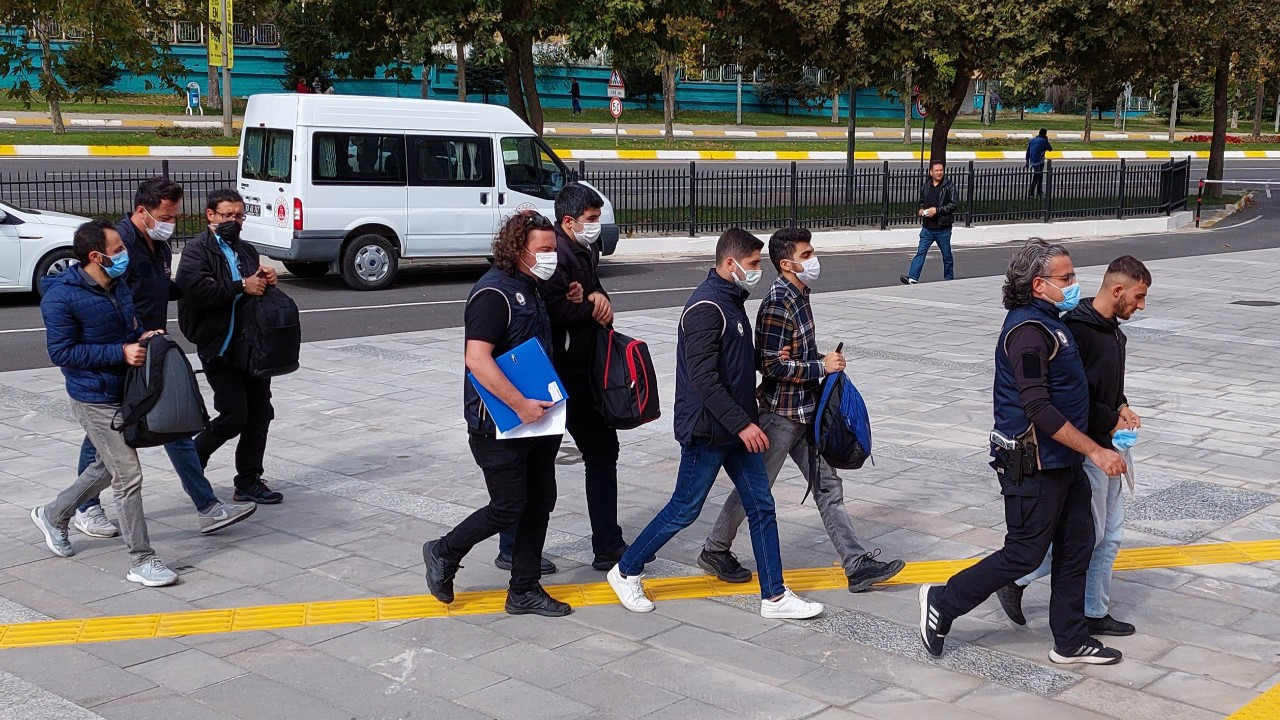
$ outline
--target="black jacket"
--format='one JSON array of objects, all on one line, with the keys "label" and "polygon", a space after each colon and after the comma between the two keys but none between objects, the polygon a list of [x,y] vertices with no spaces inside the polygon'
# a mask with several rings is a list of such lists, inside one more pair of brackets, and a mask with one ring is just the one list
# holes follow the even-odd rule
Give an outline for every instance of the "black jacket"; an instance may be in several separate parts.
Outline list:
[{"label": "black jacket", "polygon": [[1101,316],[1093,307],[1093,298],[1084,300],[1063,318],[1075,339],[1087,375],[1090,399],[1090,409],[1087,435],[1104,448],[1111,448],[1111,433],[1118,421],[1119,407],[1127,402],[1124,391],[1124,378],[1127,340],[1117,320]]},{"label": "black jacket", "polygon": [[[597,275],[598,258],[592,249],[569,238],[559,226],[556,230],[558,263],[555,274],[548,280],[538,282],[538,293],[544,302],[551,321],[552,333],[553,360],[558,374],[585,378],[597,341],[597,334],[602,328],[593,318],[594,304],[585,299],[595,292],[604,292]],[[571,282],[577,282],[583,287],[583,302],[571,303],[566,297]]]},{"label": "black jacket", "polygon": [[935,188],[931,177],[921,187],[919,209],[926,209],[932,207],[938,207],[938,214],[929,218],[922,218],[923,226],[931,229],[948,228],[953,225],[955,211],[959,208],[953,184],[950,178],[944,177],[941,183]]},{"label": "black jacket", "polygon": [[124,278],[132,295],[137,315],[146,330],[165,329],[167,325],[169,301],[178,299],[180,295],[171,280],[172,250],[166,241],[150,241],[141,235],[127,214],[115,226],[129,253],[129,266]]},{"label": "black jacket", "polygon": [[674,419],[673,424],[676,438],[683,446],[697,439],[718,445],[740,443],[737,433],[758,420],[759,410],[756,398],[756,358],[753,329],[744,307],[748,293],[720,276],[713,269],[687,302],[678,327]]},{"label": "black jacket", "polygon": [[[244,288],[243,281],[232,281],[230,269],[213,232],[207,230],[186,243],[177,270],[175,280],[181,294],[179,302],[179,327],[184,336],[197,346],[200,357],[207,359],[217,357],[231,325],[233,304],[243,295]],[[242,239],[231,245],[237,256],[241,278],[256,274],[260,266],[259,252]]]}]

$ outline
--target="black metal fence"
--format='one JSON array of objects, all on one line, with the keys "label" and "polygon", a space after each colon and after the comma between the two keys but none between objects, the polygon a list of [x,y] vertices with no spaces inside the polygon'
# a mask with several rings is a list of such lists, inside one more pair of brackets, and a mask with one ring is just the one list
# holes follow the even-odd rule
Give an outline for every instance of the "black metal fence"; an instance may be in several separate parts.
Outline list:
[{"label": "black metal fence", "polygon": [[[845,167],[802,167],[795,163],[747,168],[716,165],[704,169],[695,164],[627,169],[593,169],[580,162],[577,173],[611,199],[624,234],[684,234],[718,233],[731,226],[769,230],[793,224],[816,228],[914,226],[923,176],[917,167],[891,167],[887,160],[880,164],[858,164],[851,176]],[[1187,208],[1190,159],[1161,162],[1129,162],[1123,159],[1113,163],[1046,164],[1042,177],[1043,193],[1034,197],[1030,191],[1037,172],[1023,167],[977,163],[953,164],[948,171],[960,200],[956,223],[1046,222],[1067,219],[1149,216]],[[140,181],[157,174],[151,169],[66,172],[36,171],[0,173],[0,199],[18,206],[114,219],[131,210],[134,191]],[[167,160],[159,168],[186,188],[176,239],[193,236],[205,226],[203,200],[211,189],[235,186],[235,170],[169,172]]]},{"label": "black metal fence", "polygon": [[[612,200],[619,225],[629,234],[717,233],[732,226],[766,230],[794,224],[817,228],[869,226],[883,228],[914,225],[923,178],[918,167],[893,167],[886,161],[880,164],[858,164],[851,176],[846,168],[804,168],[797,164],[741,169],[700,169],[696,162],[674,167],[594,170],[581,161],[577,173]],[[1187,207],[1190,159],[1155,162],[1130,162],[1123,159],[1113,163],[1056,164],[1048,160],[1041,176],[1042,192],[1031,193],[1038,172],[1030,168],[970,162],[947,169],[961,202],[956,218],[966,226],[982,223],[1025,222],[1167,214]]]}]

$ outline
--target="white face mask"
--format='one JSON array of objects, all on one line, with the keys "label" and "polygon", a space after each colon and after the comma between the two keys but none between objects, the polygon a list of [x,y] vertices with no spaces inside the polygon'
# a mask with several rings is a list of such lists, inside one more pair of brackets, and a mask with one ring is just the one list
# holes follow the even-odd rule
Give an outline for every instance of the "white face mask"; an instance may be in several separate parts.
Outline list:
[{"label": "white face mask", "polygon": [[539,279],[545,281],[551,278],[558,266],[558,257],[556,252],[547,252],[545,253],[533,253],[535,260],[535,264],[528,268],[533,275]]},{"label": "white face mask", "polygon": [[166,241],[171,238],[176,228],[176,223],[158,221],[148,212],[146,214],[152,219],[156,227],[147,229],[147,234],[151,239],[159,241]]},{"label": "white face mask", "polygon": [[802,267],[801,271],[795,273],[798,280],[808,286],[818,279],[820,275],[821,267],[818,257],[814,256],[804,261],[799,263]]},{"label": "white face mask", "polygon": [[600,237],[602,230],[602,224],[597,222],[595,223],[582,223],[582,229],[574,232],[577,241],[584,245],[589,246],[596,242]]},{"label": "white face mask", "polygon": [[741,288],[748,291],[754,288],[759,281],[762,275],[762,270],[748,270],[742,267],[735,258],[733,263],[744,272],[745,278],[739,278],[734,273],[734,282]]}]

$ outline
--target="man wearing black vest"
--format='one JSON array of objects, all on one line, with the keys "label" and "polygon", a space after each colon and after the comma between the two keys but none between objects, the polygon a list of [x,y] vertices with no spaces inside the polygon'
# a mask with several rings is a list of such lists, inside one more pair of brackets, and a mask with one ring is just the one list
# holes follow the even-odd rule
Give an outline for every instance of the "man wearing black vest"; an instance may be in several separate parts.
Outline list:
[{"label": "man wearing black vest", "polygon": [[243,296],[263,296],[268,285],[277,284],[276,270],[262,265],[256,248],[239,238],[245,215],[244,201],[238,192],[226,188],[209,192],[206,213],[207,229],[186,244],[175,278],[182,296],[179,302],[179,326],[183,334],[196,346],[206,377],[214,394],[214,404],[217,414],[208,429],[193,438],[201,463],[206,466],[212,454],[237,436],[234,501],[261,504],[280,504],[284,495],[269,488],[263,479],[264,459],[270,423],[274,416],[269,379],[259,379],[227,362],[235,338],[236,318]]},{"label": "man wearing black vest", "polygon": [[747,518],[761,587],[761,616],[773,619],[805,619],[821,614],[823,605],[803,599],[784,586],[774,503],[763,455],[770,441],[758,424],[759,410],[755,394],[757,361],[752,325],[745,311],[745,300],[760,278],[762,241],[743,229],[730,228],[717,240],[716,265],[686,303],[678,328],[674,428],[682,452],[674,494],[667,504],[640,534],[607,576],[609,583],[626,609],[636,612],[651,612],[655,606],[645,595],[642,583],[645,564],[677,533],[695,522],[722,467],[736,487]]},{"label": "man wearing black vest", "polygon": [[[1085,617],[1085,577],[1095,542],[1090,486],[1081,465],[1085,457],[1112,477],[1125,472],[1124,458],[1086,436],[1090,410],[1089,385],[1075,340],[1059,316],[1078,305],[1079,291],[1073,264],[1065,248],[1032,238],[1011,260],[1003,290],[1003,301],[1008,313],[997,343],[994,388],[995,431],[1004,438],[1016,439],[1019,447],[1011,453],[993,443],[992,451],[1005,502],[1007,532],[1004,547],[954,576],[944,587],[922,585],[919,594],[921,611],[920,634],[927,652],[939,657],[953,620],[970,612],[999,589],[1037,568],[1053,543],[1050,625],[1055,641],[1049,656],[1053,663],[1115,664],[1122,654],[1090,637]],[[1017,462],[1018,453],[1026,453],[1027,462]]]},{"label": "man wearing black vest", "polygon": [[[542,587],[540,561],[550,514],[556,502],[555,463],[562,435],[497,440],[496,427],[477,390],[464,374],[464,409],[472,454],[484,475],[491,503],[470,515],[440,539],[427,542],[423,548],[427,583],[431,594],[444,603],[454,602],[454,579],[461,562],[475,545],[509,528],[515,528],[510,585],[505,607],[508,613],[560,617],[572,613],[572,607],[551,597]],[[535,281],[549,279],[557,269],[556,240],[552,223],[535,211],[523,211],[506,220],[491,247],[495,265],[473,286],[465,309],[465,368],[485,389],[517,413],[522,423],[537,422],[553,404],[524,397],[497,365],[494,358],[534,338],[551,357],[552,326]]]},{"label": "man wearing black vest", "polygon": [[[601,232],[600,216],[604,201],[594,189],[579,183],[570,183],[561,190],[555,201],[557,269],[550,279],[538,282],[538,291],[546,306],[551,324],[555,369],[567,389],[567,429],[583,458],[586,501],[591,528],[595,570],[606,571],[618,562],[627,546],[617,519],[618,492],[617,469],[619,442],[617,431],[609,426],[596,408],[587,373],[602,331],[614,321],[611,303],[597,276],[598,255],[593,247]],[[496,565],[509,571],[515,531],[509,529],[500,534],[500,553]],[[544,557],[542,565],[544,575],[555,572],[557,567]]]}]

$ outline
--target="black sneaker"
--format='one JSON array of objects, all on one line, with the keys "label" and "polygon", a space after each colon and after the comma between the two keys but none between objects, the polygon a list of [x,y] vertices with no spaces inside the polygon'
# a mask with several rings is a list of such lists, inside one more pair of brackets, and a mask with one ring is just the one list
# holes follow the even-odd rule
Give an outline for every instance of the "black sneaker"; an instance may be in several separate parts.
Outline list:
[{"label": "black sneaker", "polygon": [[[596,554],[592,563],[593,569],[604,572],[611,570],[614,565],[618,564],[625,553],[629,548],[629,545],[625,544],[616,550],[600,554]],[[651,555],[645,559],[645,564],[653,563],[656,559],[656,555]]]},{"label": "black sneaker", "polygon": [[548,617],[563,617],[572,613],[572,607],[566,603],[554,599],[540,586],[533,590],[519,593],[509,590],[505,605],[506,612],[513,615],[533,614]]},{"label": "black sneaker", "polygon": [[1002,608],[1011,621],[1020,626],[1026,625],[1026,619],[1022,609],[1022,599],[1025,587],[1014,583],[1010,583],[995,592]]},{"label": "black sneaker", "polygon": [[1122,654],[1119,650],[1107,647],[1095,639],[1089,637],[1086,643],[1072,648],[1060,648],[1055,646],[1049,654],[1049,659],[1056,664],[1078,664],[1111,665],[1119,663],[1122,659]]},{"label": "black sneaker", "polygon": [[848,577],[849,592],[854,593],[864,592],[874,585],[888,580],[900,573],[905,568],[905,563],[901,560],[896,559],[889,562],[880,562],[875,559],[880,553],[878,549],[864,555],[860,564]]},{"label": "black sneaker", "polygon": [[1102,618],[1086,618],[1089,634],[1096,636],[1132,636],[1136,631],[1135,625],[1129,623],[1118,621],[1108,614]]},{"label": "black sneaker", "polygon": [[917,280],[906,275],[900,277],[900,283],[907,285],[912,285],[919,284]]},{"label": "black sneaker", "polygon": [[937,604],[937,600],[942,591],[942,587],[926,584],[922,584],[919,591],[919,598],[921,614],[920,619],[920,636],[926,650],[935,657],[940,657],[943,652],[943,645],[945,638],[951,627],[951,619],[944,616]]},{"label": "black sneaker", "polygon": [[462,566],[456,563],[451,563],[442,558],[438,552],[438,546],[439,540],[432,540],[423,545],[423,556],[426,569],[426,580],[431,594],[439,601],[446,604],[452,603],[455,597],[453,583],[456,573]]},{"label": "black sneaker", "polygon": [[281,503],[284,497],[281,493],[271,490],[262,480],[258,480],[244,489],[236,489],[233,495],[233,501],[241,503],[248,502],[272,505]]},{"label": "black sneaker", "polygon": [[[499,554],[494,561],[495,566],[504,571],[512,571],[512,557],[508,555]],[[541,575],[545,576],[557,573],[559,568],[551,561],[545,557],[541,557]]]},{"label": "black sneaker", "polygon": [[720,580],[729,583],[748,583],[752,577],[751,571],[743,567],[731,551],[713,552],[703,550],[698,558],[697,565]]}]

